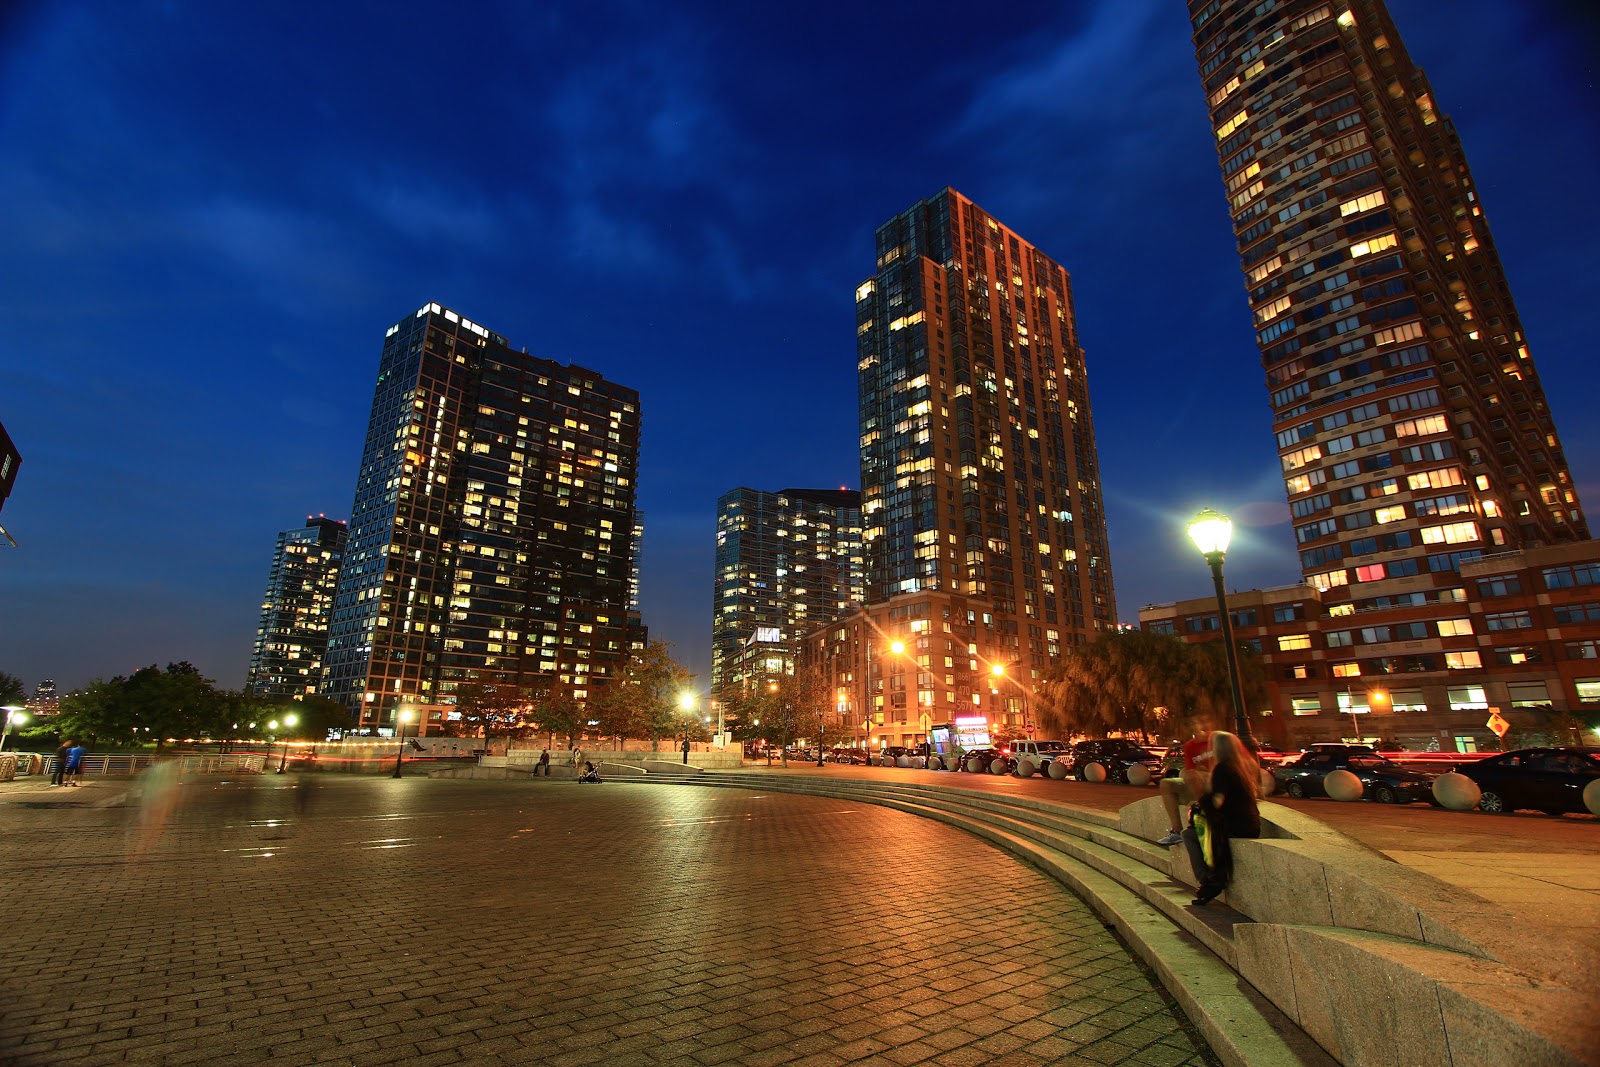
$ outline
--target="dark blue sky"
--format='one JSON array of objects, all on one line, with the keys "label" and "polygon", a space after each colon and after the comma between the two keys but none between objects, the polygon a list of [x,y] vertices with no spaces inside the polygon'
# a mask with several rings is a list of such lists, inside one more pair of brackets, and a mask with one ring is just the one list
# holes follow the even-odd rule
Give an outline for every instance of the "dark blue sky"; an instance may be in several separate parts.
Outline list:
[{"label": "dark blue sky", "polygon": [[[0,417],[25,457],[16,490],[0,518],[23,547],[0,550],[0,670],[67,685],[185,658],[228,687],[242,685],[275,533],[316,512],[347,519],[384,328],[433,299],[545,357],[587,365],[643,394],[644,619],[696,671],[707,674],[715,499],[730,487],[857,486],[852,289],[872,271],[874,227],[916,200],[953,184],[1072,272],[1102,461],[1120,618],[1134,620],[1141,605],[1207,594],[1208,572],[1184,539],[1183,522],[1203,504],[1231,512],[1240,526],[1227,570],[1236,588],[1298,580],[1268,408],[1181,0],[973,5],[731,5],[718,3],[364,4],[73,3],[55,0],[0,12]],[[1553,0],[1392,0],[1402,35],[1460,130],[1584,501],[1600,508],[1600,447],[1592,407],[1600,127],[1594,18]]]}]

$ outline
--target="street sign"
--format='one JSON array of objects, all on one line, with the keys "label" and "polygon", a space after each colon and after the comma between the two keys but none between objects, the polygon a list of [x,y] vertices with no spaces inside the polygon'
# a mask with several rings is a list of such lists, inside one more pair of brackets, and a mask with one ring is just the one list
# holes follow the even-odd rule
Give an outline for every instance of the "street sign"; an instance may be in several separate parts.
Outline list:
[{"label": "street sign", "polygon": [[1510,723],[1497,711],[1493,711],[1486,723],[1487,727],[1497,734],[1502,739],[1510,727]]}]

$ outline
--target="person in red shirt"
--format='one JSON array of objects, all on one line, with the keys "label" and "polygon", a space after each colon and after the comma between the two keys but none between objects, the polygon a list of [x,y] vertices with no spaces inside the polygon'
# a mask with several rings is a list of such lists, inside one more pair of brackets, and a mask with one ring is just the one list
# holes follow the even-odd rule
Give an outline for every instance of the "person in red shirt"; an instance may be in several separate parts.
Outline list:
[{"label": "person in red shirt", "polygon": [[1184,721],[1190,736],[1183,746],[1183,766],[1178,778],[1163,778],[1160,783],[1160,795],[1169,823],[1169,833],[1157,841],[1158,845],[1173,846],[1182,842],[1180,806],[1196,801],[1208,792],[1210,768],[1213,759],[1210,732],[1203,716],[1189,716]]}]

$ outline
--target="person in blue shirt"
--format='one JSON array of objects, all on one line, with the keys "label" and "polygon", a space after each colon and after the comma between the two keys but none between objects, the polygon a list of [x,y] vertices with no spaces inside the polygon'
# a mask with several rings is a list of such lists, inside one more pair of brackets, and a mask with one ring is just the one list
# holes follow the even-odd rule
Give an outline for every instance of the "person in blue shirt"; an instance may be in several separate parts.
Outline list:
[{"label": "person in blue shirt", "polygon": [[81,743],[74,741],[67,754],[65,770],[66,785],[76,787],[81,785],[82,762],[86,754],[86,749]]}]

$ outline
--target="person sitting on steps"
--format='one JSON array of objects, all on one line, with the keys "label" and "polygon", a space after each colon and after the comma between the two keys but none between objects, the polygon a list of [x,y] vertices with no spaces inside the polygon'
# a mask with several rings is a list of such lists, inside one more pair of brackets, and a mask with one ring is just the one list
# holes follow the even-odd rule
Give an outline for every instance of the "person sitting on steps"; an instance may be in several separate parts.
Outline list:
[{"label": "person sitting on steps", "polygon": [[1192,903],[1196,906],[1207,905],[1228,886],[1232,872],[1231,840],[1241,838],[1259,838],[1261,826],[1259,810],[1260,769],[1253,755],[1238,736],[1223,730],[1212,734],[1212,768],[1209,790],[1200,797],[1198,804],[1204,815],[1212,856],[1207,863],[1193,823],[1182,835],[1200,886]]},{"label": "person sitting on steps", "polygon": [[1182,842],[1182,827],[1180,808],[1197,800],[1208,791],[1212,755],[1208,725],[1203,715],[1189,714],[1183,721],[1189,737],[1182,747],[1183,765],[1178,778],[1163,778],[1160,783],[1160,796],[1169,824],[1169,833],[1156,842],[1163,846],[1173,846]]}]

